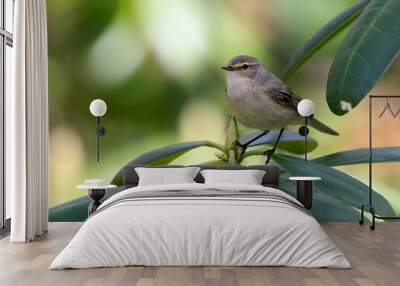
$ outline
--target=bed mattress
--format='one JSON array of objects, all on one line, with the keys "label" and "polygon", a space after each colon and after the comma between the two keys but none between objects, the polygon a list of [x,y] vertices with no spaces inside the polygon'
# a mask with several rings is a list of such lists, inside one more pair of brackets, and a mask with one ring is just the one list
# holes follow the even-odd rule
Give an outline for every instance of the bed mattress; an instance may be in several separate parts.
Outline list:
[{"label": "bed mattress", "polygon": [[138,265],[151,266],[277,266],[351,268],[350,263],[327,235],[318,223],[298,201],[280,190],[261,186],[230,184],[187,184],[133,187],[108,198],[84,224],[72,240],[50,265],[50,269],[110,267]]}]

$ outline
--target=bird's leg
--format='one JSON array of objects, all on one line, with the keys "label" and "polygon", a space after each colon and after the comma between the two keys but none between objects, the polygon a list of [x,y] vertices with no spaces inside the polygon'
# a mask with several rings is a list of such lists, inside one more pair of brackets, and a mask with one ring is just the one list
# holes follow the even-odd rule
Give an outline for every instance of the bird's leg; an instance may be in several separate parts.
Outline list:
[{"label": "bird's leg", "polygon": [[272,156],[275,152],[278,144],[283,133],[284,129],[283,127],[280,131],[278,136],[276,140],[272,149],[268,150],[266,150],[264,154],[267,155],[267,159],[265,164],[268,165],[272,157]]},{"label": "bird's leg", "polygon": [[243,150],[247,149],[247,148],[249,145],[257,140],[268,133],[270,131],[263,131],[263,132],[249,140],[249,141],[243,144],[242,144],[238,141],[236,141],[236,143],[239,147],[243,148]]},{"label": "bird's leg", "polygon": [[250,140],[243,144],[238,141],[237,139],[236,144],[238,146],[237,155],[237,159],[240,163],[242,161],[243,157],[244,154],[246,150],[249,146],[249,145],[257,140],[268,133],[270,131],[263,131],[263,132],[256,136],[250,139]]}]

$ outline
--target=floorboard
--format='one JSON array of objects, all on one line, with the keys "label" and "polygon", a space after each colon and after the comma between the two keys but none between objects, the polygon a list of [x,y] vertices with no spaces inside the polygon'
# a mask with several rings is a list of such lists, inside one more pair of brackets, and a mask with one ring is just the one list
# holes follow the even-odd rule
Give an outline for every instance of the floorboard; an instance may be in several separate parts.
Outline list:
[{"label": "floorboard", "polygon": [[85,285],[125,285],[148,286],[178,286],[182,285],[205,286],[215,286],[219,285],[236,286],[296,285],[300,286],[337,285],[385,286],[400,285],[400,280],[398,276],[400,272],[400,223],[378,223],[376,231],[370,231],[367,225],[361,226],[356,223],[340,222],[321,224],[331,238],[335,242],[352,264],[353,268],[348,270],[338,269],[314,269],[279,267],[131,267],[76,270],[48,270],[49,265],[55,257],[66,245],[80,227],[82,223],[50,223],[49,233],[31,243],[10,244],[8,238],[0,239],[0,286],[16,286],[20,285],[39,286],[52,285],[60,286]]}]

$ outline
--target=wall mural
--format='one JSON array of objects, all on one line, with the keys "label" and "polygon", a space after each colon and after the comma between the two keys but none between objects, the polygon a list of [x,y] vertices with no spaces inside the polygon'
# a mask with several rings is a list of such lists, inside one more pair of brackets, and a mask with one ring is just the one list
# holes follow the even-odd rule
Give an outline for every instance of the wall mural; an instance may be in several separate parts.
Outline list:
[{"label": "wall mural", "polygon": [[[288,178],[293,175],[318,176],[324,179],[316,183],[315,203],[312,212],[319,220],[359,220],[361,205],[368,200],[367,172],[368,154],[368,107],[364,98],[370,91],[381,94],[394,93],[398,90],[396,74],[400,68],[396,61],[391,65],[399,49],[398,32],[391,28],[398,19],[390,16],[380,1],[354,1],[271,0],[253,1],[246,4],[242,1],[186,1],[182,0],[160,1],[63,1],[49,0],[48,4],[49,40],[50,158],[51,162],[50,221],[84,221],[90,200],[85,192],[74,187],[89,178],[99,178],[121,185],[121,168],[128,163],[153,165],[172,164],[208,164],[213,165],[236,164],[278,164],[282,170],[281,189],[290,194],[295,194],[295,186]],[[393,217],[400,208],[395,202],[399,201],[400,193],[396,188],[396,175],[400,170],[396,164],[385,163],[376,173],[377,188],[372,192],[376,214]],[[390,137],[377,135],[373,158],[377,162],[394,162],[400,159],[400,136],[394,133]],[[89,111],[89,104],[98,97],[107,103],[107,112],[101,119],[108,132],[101,139],[101,161],[97,162],[96,123]],[[307,148],[297,128],[304,122],[295,109],[300,96],[314,100],[316,118],[311,117]],[[250,108],[244,109],[243,101],[246,94],[256,92],[237,83],[236,75],[250,78],[262,74],[255,89],[263,90],[268,101],[261,99],[252,103]],[[367,28],[378,24],[384,35]],[[383,123],[388,127],[397,127],[393,119]],[[389,1],[392,9],[400,10],[399,3]],[[387,67],[389,68],[376,87],[371,91]],[[308,153],[309,161],[304,162],[303,153]],[[253,57],[233,57],[246,54]]]}]

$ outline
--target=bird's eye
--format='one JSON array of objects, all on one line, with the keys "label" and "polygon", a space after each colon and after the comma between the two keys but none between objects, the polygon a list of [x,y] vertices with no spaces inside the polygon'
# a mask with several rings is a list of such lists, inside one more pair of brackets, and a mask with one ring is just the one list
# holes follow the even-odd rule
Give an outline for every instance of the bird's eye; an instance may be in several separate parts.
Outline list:
[{"label": "bird's eye", "polygon": [[245,70],[246,69],[249,67],[247,64],[243,64],[242,68]]}]

